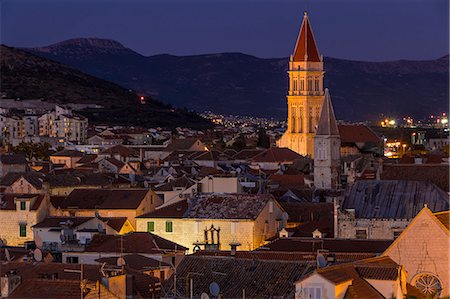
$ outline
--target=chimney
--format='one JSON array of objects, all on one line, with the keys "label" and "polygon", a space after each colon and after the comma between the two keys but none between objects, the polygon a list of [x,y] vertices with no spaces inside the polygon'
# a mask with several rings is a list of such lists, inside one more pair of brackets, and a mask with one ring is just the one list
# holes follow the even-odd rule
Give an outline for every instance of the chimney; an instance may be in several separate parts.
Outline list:
[{"label": "chimney", "polygon": [[1,290],[1,297],[4,298],[9,297],[16,288],[20,285],[21,281],[21,276],[19,276],[15,270],[10,270],[9,272],[5,274],[5,276],[0,278]]}]

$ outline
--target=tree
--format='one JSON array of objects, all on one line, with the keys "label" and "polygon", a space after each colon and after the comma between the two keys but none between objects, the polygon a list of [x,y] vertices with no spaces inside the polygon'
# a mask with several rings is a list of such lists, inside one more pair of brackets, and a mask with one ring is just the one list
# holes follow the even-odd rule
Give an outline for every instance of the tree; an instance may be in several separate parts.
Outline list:
[{"label": "tree", "polygon": [[13,152],[16,153],[24,153],[29,160],[33,159],[38,160],[48,160],[49,158],[49,148],[52,146],[48,143],[40,143],[26,142],[22,142],[15,147],[13,147]]}]

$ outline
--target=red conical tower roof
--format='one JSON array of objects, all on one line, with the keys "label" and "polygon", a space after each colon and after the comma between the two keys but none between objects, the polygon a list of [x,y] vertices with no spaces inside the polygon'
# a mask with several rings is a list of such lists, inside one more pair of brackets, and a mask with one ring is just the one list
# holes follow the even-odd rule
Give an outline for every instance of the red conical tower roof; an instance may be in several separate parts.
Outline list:
[{"label": "red conical tower roof", "polygon": [[305,12],[299,36],[296,45],[293,56],[293,60],[298,62],[302,61],[317,62],[321,61],[317,46],[314,37],[310,23],[306,12]]}]

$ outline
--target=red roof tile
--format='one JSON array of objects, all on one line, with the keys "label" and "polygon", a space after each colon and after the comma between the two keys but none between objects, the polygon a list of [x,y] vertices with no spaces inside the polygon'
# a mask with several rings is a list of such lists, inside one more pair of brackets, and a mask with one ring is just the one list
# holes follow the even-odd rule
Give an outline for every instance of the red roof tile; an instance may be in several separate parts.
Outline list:
[{"label": "red roof tile", "polygon": [[377,143],[381,142],[381,138],[371,129],[365,125],[355,124],[339,124],[338,127],[340,137],[342,143]]},{"label": "red roof tile", "polygon": [[321,62],[318,50],[314,37],[312,30],[307,14],[305,12],[299,36],[296,45],[293,56],[293,61],[305,61],[305,60],[313,62]]}]

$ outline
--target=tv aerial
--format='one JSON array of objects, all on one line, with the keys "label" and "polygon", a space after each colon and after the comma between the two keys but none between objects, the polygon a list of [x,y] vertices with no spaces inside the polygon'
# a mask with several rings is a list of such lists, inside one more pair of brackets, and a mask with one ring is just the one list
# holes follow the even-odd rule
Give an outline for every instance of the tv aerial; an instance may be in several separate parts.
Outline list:
[{"label": "tv aerial", "polygon": [[116,262],[117,266],[121,267],[126,265],[126,262],[124,258],[123,257],[119,257]]}]

